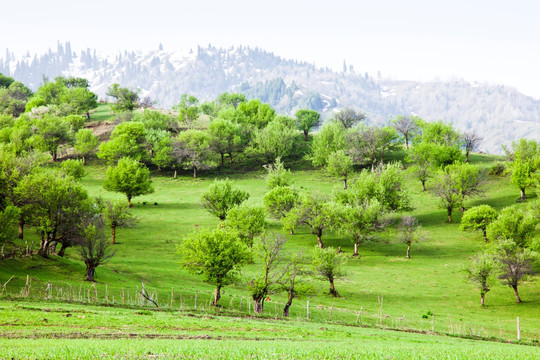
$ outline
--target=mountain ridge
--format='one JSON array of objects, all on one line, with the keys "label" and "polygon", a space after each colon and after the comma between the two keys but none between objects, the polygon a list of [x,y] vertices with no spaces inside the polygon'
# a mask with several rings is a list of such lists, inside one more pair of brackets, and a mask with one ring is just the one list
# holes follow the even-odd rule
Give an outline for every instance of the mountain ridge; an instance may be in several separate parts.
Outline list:
[{"label": "mountain ridge", "polygon": [[160,107],[170,107],[178,102],[182,93],[192,93],[201,100],[212,100],[225,91],[243,92],[248,98],[258,98],[271,104],[278,112],[293,114],[298,108],[310,108],[321,112],[326,119],[341,108],[352,107],[366,113],[370,123],[387,124],[397,115],[415,114],[429,121],[441,119],[451,122],[461,131],[474,131],[485,138],[479,149],[491,153],[501,153],[501,144],[507,144],[522,137],[540,139],[540,101],[504,85],[488,85],[463,81],[422,82],[410,80],[392,80],[358,73],[351,67],[338,72],[305,62],[282,58],[262,49],[241,46],[224,49],[209,45],[192,50],[123,51],[116,54],[105,55],[92,48],[75,53],[68,42],[64,44],[58,43],[56,51],[51,50],[41,55],[15,57],[7,49],[5,57],[0,58],[0,72],[26,84],[35,90],[43,80],[43,76],[71,75],[86,78],[100,98],[105,98],[108,85],[117,82],[122,86],[141,89],[141,96],[150,96]]}]

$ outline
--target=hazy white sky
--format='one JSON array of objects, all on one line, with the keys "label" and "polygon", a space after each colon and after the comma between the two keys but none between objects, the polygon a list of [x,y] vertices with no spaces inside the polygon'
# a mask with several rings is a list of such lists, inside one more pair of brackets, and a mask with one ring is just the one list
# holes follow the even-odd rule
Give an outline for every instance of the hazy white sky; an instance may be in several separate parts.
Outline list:
[{"label": "hazy white sky", "polygon": [[399,79],[429,80],[454,78],[513,86],[525,93],[540,99],[540,1],[534,0],[378,0],[364,1],[276,0],[272,1],[242,0],[217,1],[203,0],[180,1],[98,0],[84,2],[71,0],[33,0],[15,1],[1,0],[0,5],[0,57],[6,47],[19,54],[27,50],[40,52],[56,47],[57,41],[70,41],[74,51],[89,47],[104,51],[156,49],[161,41],[166,50],[193,48],[199,44],[225,47],[241,45],[257,46],[286,58],[293,58],[341,70],[344,59],[358,71],[374,75],[380,70],[383,76]]}]

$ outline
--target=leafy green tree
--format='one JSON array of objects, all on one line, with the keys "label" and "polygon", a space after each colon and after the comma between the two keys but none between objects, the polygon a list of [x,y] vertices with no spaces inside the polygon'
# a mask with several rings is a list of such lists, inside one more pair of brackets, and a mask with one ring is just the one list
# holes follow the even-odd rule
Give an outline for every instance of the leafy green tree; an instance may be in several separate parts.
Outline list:
[{"label": "leafy green tree", "polygon": [[366,115],[360,112],[357,112],[351,108],[347,108],[342,110],[335,115],[334,116],[334,120],[340,123],[345,129],[349,129],[358,124],[366,118]]},{"label": "leafy green tree", "polygon": [[320,115],[317,111],[306,109],[302,109],[297,111],[295,115],[296,117],[296,123],[298,130],[303,131],[305,141],[308,141],[308,134],[311,129],[319,124],[320,120]]},{"label": "leafy green tree", "polygon": [[411,258],[410,253],[411,245],[418,242],[422,240],[421,232],[421,226],[416,218],[412,216],[402,216],[400,225],[399,226],[399,240],[403,243],[407,245],[407,251],[406,256],[409,260]]},{"label": "leafy green tree", "polygon": [[434,173],[434,166],[431,152],[432,148],[430,143],[422,143],[414,146],[413,150],[408,154],[407,161],[414,163],[410,170],[415,178],[421,181],[422,185],[423,191],[427,191],[426,187],[426,183],[429,178],[433,177]]},{"label": "leafy green tree", "polygon": [[51,154],[53,161],[57,161],[58,149],[60,145],[67,143],[71,140],[71,135],[68,123],[59,117],[53,116],[47,116],[40,119],[36,119],[34,123],[38,135],[40,136],[38,144],[38,148]]},{"label": "leafy green tree", "polygon": [[401,134],[402,134],[405,140],[406,149],[409,149],[409,143],[411,138],[415,136],[418,130],[418,125],[416,119],[418,118],[415,116],[403,116],[399,115],[393,120],[391,125]]},{"label": "leafy green tree", "polygon": [[335,287],[334,281],[344,276],[345,274],[343,267],[346,262],[345,258],[336,252],[336,250],[331,247],[327,248],[315,248],[313,259],[313,265],[315,273],[322,278],[329,281],[330,285],[330,294],[337,298],[339,295]]},{"label": "leafy green tree", "polygon": [[179,161],[185,169],[193,169],[193,177],[196,178],[198,171],[212,168],[218,165],[210,146],[212,141],[211,136],[208,132],[194,129],[190,129],[179,134],[173,146],[173,157]]},{"label": "leafy green tree", "polygon": [[525,213],[514,207],[507,207],[502,209],[497,218],[488,224],[486,231],[487,238],[492,242],[512,241],[519,247],[523,248],[531,246],[531,241],[534,237],[536,224],[538,220],[530,213]]},{"label": "leafy green tree", "polygon": [[266,186],[269,191],[276,187],[281,186],[289,186],[292,181],[292,175],[290,169],[285,169],[284,164],[281,160],[278,156],[273,164],[262,165],[267,170],[267,174],[265,180]]},{"label": "leafy green tree", "polygon": [[236,116],[237,122],[243,124],[247,124],[259,129],[264,128],[276,117],[275,110],[271,108],[269,104],[262,103],[259,99],[255,99],[248,102],[240,102],[236,108]]},{"label": "leafy green tree", "polygon": [[440,170],[437,175],[435,179],[435,185],[431,191],[440,199],[439,206],[447,211],[448,222],[452,222],[452,214],[454,208],[462,206],[463,198],[459,192],[456,187],[454,176],[450,171]]},{"label": "leafy green tree", "polygon": [[486,242],[488,241],[487,232],[486,230],[488,225],[496,219],[498,215],[497,211],[492,207],[488,205],[484,204],[484,205],[475,206],[465,211],[462,217],[460,230],[473,231],[482,230],[484,238]]},{"label": "leafy green tree", "polygon": [[18,117],[25,112],[25,108],[29,98],[32,96],[32,92],[25,85],[17,81],[13,81],[9,86],[5,87],[0,86],[0,114],[5,114],[10,115],[14,117]]},{"label": "leafy green tree", "polygon": [[326,169],[330,174],[343,180],[344,185],[344,189],[347,189],[347,180],[353,171],[353,162],[351,157],[346,154],[344,150],[339,150],[330,154],[327,160]]},{"label": "leafy green tree", "polygon": [[275,218],[279,220],[286,216],[292,209],[295,205],[298,199],[298,194],[295,190],[290,187],[286,186],[277,186],[265,194],[263,198],[263,202],[265,207],[270,214]]},{"label": "leafy green tree", "polygon": [[248,101],[247,100],[244,94],[238,93],[231,93],[225,92],[221,94],[220,94],[217,99],[216,101],[220,108],[229,106],[234,108],[236,109],[240,103],[244,103]]},{"label": "leafy green tree", "polygon": [[139,92],[126,88],[120,87],[119,83],[114,83],[109,87],[106,95],[113,98],[116,102],[111,106],[113,110],[118,112],[127,111],[132,111],[139,107]]},{"label": "leafy green tree", "polygon": [[126,195],[128,207],[132,207],[131,198],[143,195],[150,194],[154,192],[150,178],[150,173],[148,169],[136,160],[128,158],[121,158],[115,167],[109,166],[106,172],[106,178],[103,185],[104,190],[122,193]]},{"label": "leafy green tree", "polygon": [[325,166],[330,155],[332,153],[339,150],[345,150],[346,146],[345,135],[345,128],[338,122],[328,122],[323,125],[321,129],[314,137],[310,159],[315,166]]},{"label": "leafy green tree", "polygon": [[63,256],[66,248],[72,246],[72,235],[77,229],[81,216],[90,206],[86,190],[71,177],[67,177],[57,172],[41,170],[32,172],[34,173],[21,179],[15,190],[22,211],[29,214],[26,218],[28,224],[36,228],[40,234],[40,246],[39,255],[48,259],[49,247],[58,243],[63,245],[57,255]]},{"label": "leafy green tree", "polygon": [[9,205],[1,210],[0,211],[0,244],[10,241],[14,240],[17,236],[17,227],[18,221],[20,217],[20,209],[11,205]]},{"label": "leafy green tree", "polygon": [[462,198],[461,205],[461,211],[464,211],[464,202],[466,198],[481,194],[483,190],[482,186],[484,182],[484,173],[480,171],[478,166],[467,163],[455,163],[446,167],[445,170],[451,174],[453,181],[453,185],[456,192],[459,193]]},{"label": "leafy green tree", "polygon": [[200,114],[199,101],[195,96],[184,93],[181,95],[179,104],[173,107],[174,109],[179,111],[179,117],[180,121],[186,124],[190,127],[192,126],[193,122],[197,120]]},{"label": "leafy green tree", "polygon": [[90,110],[97,107],[97,95],[90,91],[86,88],[82,87],[74,87],[69,89],[64,93],[63,93],[60,99],[60,103],[69,104],[75,114],[85,114],[87,119],[90,119]]},{"label": "leafy green tree", "polygon": [[280,122],[273,120],[267,126],[262,129],[256,130],[252,140],[252,144],[256,153],[261,154],[267,162],[272,162],[278,157],[286,157],[291,153],[293,146],[295,134],[294,135],[294,130]]},{"label": "leafy green tree", "polygon": [[238,189],[233,189],[232,182],[227,179],[225,180],[216,180],[203,195],[201,199],[203,207],[204,208],[213,215],[217,217],[222,221],[226,220],[229,210],[240,204],[249,198],[249,193]]},{"label": "leafy green tree", "polygon": [[253,247],[253,242],[255,237],[263,233],[268,227],[268,223],[266,220],[266,213],[264,207],[260,206],[252,206],[242,203],[233,207],[228,211],[226,220],[223,227],[236,231],[243,242],[250,247]]},{"label": "leafy green tree", "polygon": [[324,244],[322,240],[323,230],[331,225],[330,201],[329,197],[319,192],[302,192],[298,198],[294,207],[282,220],[286,227],[293,228],[298,225],[304,225],[308,226],[313,234],[316,235],[319,247],[324,248]]},{"label": "leafy green tree", "polygon": [[137,222],[137,218],[133,214],[130,209],[125,207],[123,203],[118,201],[114,202],[107,201],[102,204],[102,213],[105,223],[110,227],[111,231],[111,239],[110,243],[115,245],[116,241],[116,228],[124,228],[133,227]]},{"label": "leafy green tree", "polygon": [[396,131],[393,127],[362,126],[358,126],[348,131],[346,138],[348,145],[348,151],[351,155],[354,161],[361,164],[366,163],[371,165],[371,169],[374,170],[378,160],[381,165],[383,162],[384,155],[387,151],[398,149],[401,145]]},{"label": "leafy green tree", "polygon": [[496,265],[493,259],[493,254],[483,253],[475,258],[472,265],[464,269],[466,276],[467,280],[473,283],[479,288],[481,297],[480,301],[482,306],[486,305],[485,304],[485,298],[486,294],[490,291],[492,286],[494,273],[496,269]]},{"label": "leafy green tree", "polygon": [[310,291],[310,286],[302,279],[303,275],[307,273],[306,268],[306,260],[301,251],[293,257],[286,267],[282,278],[278,281],[281,286],[287,293],[288,297],[283,309],[283,317],[289,317],[289,310],[294,298],[298,297],[307,293]]},{"label": "leafy green tree", "polygon": [[465,152],[466,152],[465,157],[465,162],[469,162],[469,155],[471,151],[475,150],[479,146],[483,139],[483,138],[474,132],[466,132],[463,136],[463,140]]},{"label": "leafy green tree", "polygon": [[176,162],[172,154],[173,149],[172,148],[173,141],[170,136],[165,136],[157,141],[154,145],[152,153],[152,157],[151,161],[158,167],[158,172],[160,172],[163,168],[170,167],[174,168],[174,176],[175,180],[177,176]]},{"label": "leafy green tree", "polygon": [[221,291],[224,286],[231,284],[238,279],[241,268],[250,261],[251,257],[249,249],[243,242],[239,240],[236,233],[224,229],[208,230],[204,229],[189,235],[185,238],[181,244],[177,246],[181,267],[195,274],[202,276],[203,281],[216,287],[213,303],[216,307],[221,296]]},{"label": "leafy green tree", "polygon": [[224,156],[228,154],[231,163],[233,159],[233,154],[237,152],[241,149],[242,141],[242,137],[241,128],[239,124],[233,122],[233,121],[217,118],[210,123],[209,132],[211,136],[211,148],[221,156],[221,166],[224,167]]},{"label": "leafy green tree", "polygon": [[[413,139],[413,145],[412,149],[413,153],[419,151],[423,152],[422,157],[426,157],[434,167],[443,167],[463,160],[462,150],[461,150],[463,142],[461,134],[453,128],[452,124],[448,124],[441,121],[433,122],[425,122],[418,118],[416,121],[420,130],[419,134]],[[415,148],[420,145],[419,149]]]},{"label": "leafy green tree", "polygon": [[136,122],[126,122],[116,126],[112,133],[109,141],[103,143],[99,146],[98,157],[106,160],[110,163],[113,163],[124,157],[128,157],[137,160],[141,160],[147,155],[146,146],[146,138],[147,132],[143,124]]},{"label": "leafy green tree", "polygon": [[93,134],[92,130],[88,129],[79,129],[75,135],[75,142],[74,147],[77,152],[82,158],[83,165],[86,165],[86,161],[87,157],[95,153],[97,148],[99,144],[99,139]]},{"label": "leafy green tree", "polygon": [[536,180],[535,177],[537,171],[540,170],[540,155],[532,158],[526,159],[523,158],[521,153],[516,153],[515,159],[510,165],[512,173],[511,178],[512,183],[517,186],[520,190],[520,200],[526,200],[526,189],[535,185]]},{"label": "leafy green tree", "polygon": [[87,174],[84,168],[83,164],[81,160],[69,159],[64,161],[61,164],[61,168],[63,172],[67,175],[72,177],[76,180],[80,180],[82,178]]},{"label": "leafy green tree", "polygon": [[268,295],[275,290],[279,280],[283,276],[283,272],[279,267],[280,263],[283,259],[282,249],[287,240],[286,238],[279,234],[262,235],[256,246],[255,251],[256,256],[259,257],[263,265],[263,269],[262,273],[252,280],[248,287],[254,303],[254,311],[257,313],[262,313],[264,306],[264,302]]}]

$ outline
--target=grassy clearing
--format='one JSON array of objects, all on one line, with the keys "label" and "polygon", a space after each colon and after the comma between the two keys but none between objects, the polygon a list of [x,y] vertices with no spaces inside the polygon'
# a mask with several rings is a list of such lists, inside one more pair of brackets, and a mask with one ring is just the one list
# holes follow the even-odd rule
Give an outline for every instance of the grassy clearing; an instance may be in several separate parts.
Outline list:
[{"label": "grassy clearing", "polygon": [[98,108],[96,108],[90,112],[90,121],[95,121],[100,122],[105,121],[112,120],[114,116],[112,110],[109,103],[99,103],[97,107]]},{"label": "grassy clearing", "polygon": [[265,319],[204,315],[165,311],[144,311],[133,309],[104,307],[50,302],[45,306],[31,301],[13,302],[0,301],[0,308],[0,346],[2,357],[59,359],[64,358],[145,358],[234,359],[238,358],[323,359],[335,358],[352,359],[395,359],[400,358],[435,359],[471,359],[476,358],[505,359],[534,359],[540,357],[540,348],[501,343],[470,340],[444,336],[426,335],[369,328],[314,323],[296,320],[280,321]]},{"label": "grassy clearing", "polygon": [[[460,211],[456,210],[453,223],[447,223],[444,210],[437,208],[437,199],[422,190],[419,182],[409,178],[406,182],[416,208],[412,214],[418,218],[424,229],[427,241],[413,246],[410,261],[405,258],[406,246],[395,242],[395,229],[379,235],[379,240],[361,247],[359,259],[351,258],[346,266],[347,276],[335,283],[341,297],[336,299],[328,295],[328,283],[311,278],[315,291],[306,298],[294,300],[291,310],[292,321],[272,322],[268,324],[292,324],[306,317],[306,303],[310,300],[310,319],[319,327],[356,324],[360,309],[359,325],[374,326],[380,323],[378,297],[383,296],[382,323],[383,327],[408,328],[441,333],[492,337],[516,340],[516,316],[521,318],[522,339],[530,341],[537,340],[540,326],[540,286],[537,282],[525,283],[519,288],[524,303],[516,305],[512,289],[497,284],[487,295],[485,308],[480,306],[478,289],[465,281],[461,268],[484,246],[481,233],[459,232]],[[106,291],[108,302],[121,303],[123,288],[128,306],[142,306],[141,298],[134,296],[142,281],[150,292],[155,293],[161,306],[168,309],[172,287],[174,291],[173,309],[186,311],[194,307],[195,292],[198,297],[198,311],[212,311],[208,304],[213,288],[201,282],[198,277],[178,269],[175,244],[195,228],[217,226],[219,221],[203,210],[199,198],[215,178],[227,176],[239,187],[251,193],[250,203],[260,203],[265,192],[264,174],[261,170],[247,173],[229,172],[222,176],[219,171],[194,179],[187,173],[175,180],[165,174],[154,174],[155,193],[134,199],[134,211],[141,221],[136,228],[117,230],[117,254],[108,264],[97,268],[97,287],[99,301],[104,303]],[[4,283],[12,274],[16,277],[7,285],[7,293],[20,294],[28,274],[32,278],[31,295],[43,300],[48,280],[53,284],[52,298],[67,298],[70,285],[76,301],[93,302],[93,287],[82,281],[85,268],[74,249],[69,249],[65,258],[54,257],[50,260],[19,258],[0,261],[0,283]],[[403,357],[399,351],[412,351],[410,357],[427,358],[450,358],[452,347],[459,358],[472,357],[472,345],[460,345],[457,351],[452,338],[443,338],[447,347],[434,348],[430,340],[417,340],[422,344],[414,351],[409,349],[416,338],[399,341],[404,334],[399,333],[393,341],[366,342],[365,354],[350,343],[338,337],[330,343],[307,340],[292,344],[278,344],[271,341],[257,343],[262,352],[260,358],[271,357],[276,346],[289,350],[287,356],[309,358],[316,354],[348,358],[353,354],[367,358],[378,358],[376,352],[384,348],[386,356]],[[67,356],[60,351],[80,351],[76,357],[85,357],[89,354],[127,354],[131,356],[146,356],[145,349],[153,354],[175,353],[185,357],[203,357],[215,347],[216,340],[185,339],[179,345],[168,339],[145,340],[139,343],[127,339],[99,341],[91,340],[92,351],[77,346],[82,340],[55,340],[59,358]],[[467,201],[466,207],[486,203],[498,209],[514,204],[519,194],[507,178],[489,177],[484,197]],[[221,303],[225,312],[238,317],[242,301],[242,314],[248,313],[249,298],[245,285],[259,270],[257,263],[245,267],[243,282],[226,288]],[[319,190],[330,193],[341,183],[321,170],[293,170],[295,188],[309,190]],[[102,187],[106,166],[92,161],[82,182],[92,196],[101,196],[106,199],[124,199],[121,195],[105,191]],[[286,245],[287,257],[303,249],[308,253],[316,244],[316,238],[305,228],[299,228]],[[322,238],[327,246],[341,246],[346,255],[352,253],[352,242],[340,235],[326,231]],[[280,317],[284,294],[273,294],[266,304],[263,318]],[[248,357],[254,346],[237,342],[220,342],[221,346],[230,350],[230,357]],[[41,357],[37,352],[32,355],[27,351],[39,351],[34,347],[18,348],[25,340],[4,340],[9,348],[20,349],[19,356]],[[472,155],[471,161],[487,169],[496,160],[494,156]],[[484,350],[498,351],[498,344],[487,343]],[[271,228],[281,232],[281,224],[272,220]],[[500,351],[501,357],[512,358],[512,351]],[[48,339],[35,339],[36,344],[46,346]],[[28,239],[37,240],[37,235],[27,230]],[[40,323],[34,329],[42,331],[49,328]],[[303,323],[294,330],[302,332],[308,323]],[[221,318],[207,323],[221,324],[225,320]],[[102,323],[109,323],[107,315],[103,314]],[[48,303],[44,301],[38,307],[49,307]],[[135,316],[131,322],[140,320],[143,316]],[[114,350],[119,343],[123,352]]]}]

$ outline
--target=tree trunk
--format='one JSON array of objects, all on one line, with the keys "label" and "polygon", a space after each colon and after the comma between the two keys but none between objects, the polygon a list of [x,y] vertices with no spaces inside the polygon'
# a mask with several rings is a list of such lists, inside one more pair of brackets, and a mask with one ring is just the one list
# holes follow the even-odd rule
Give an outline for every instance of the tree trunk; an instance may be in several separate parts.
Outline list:
[{"label": "tree trunk", "polygon": [[174,174],[173,178],[176,179],[177,179],[177,171],[175,168],[174,173]]},{"label": "tree trunk", "polygon": [[66,248],[70,246],[67,246],[63,243],[61,243],[61,248],[59,252],[58,251],[58,256],[63,257],[64,257]]},{"label": "tree trunk", "polygon": [[214,301],[213,303],[214,307],[217,307],[219,299],[221,298],[221,286],[217,286],[217,288],[215,290],[214,297]]},{"label": "tree trunk", "polygon": [[224,165],[224,153],[219,154],[221,155],[221,167],[225,166]]},{"label": "tree trunk", "polygon": [[425,184],[426,180],[421,180],[422,184],[423,191],[427,191]]},{"label": "tree trunk", "polygon": [[518,286],[516,285],[511,287],[514,289],[514,290],[516,298],[517,303],[521,303],[522,301],[519,295],[518,290]]},{"label": "tree trunk", "polygon": [[325,247],[322,241],[322,229],[318,229],[317,232],[317,238],[318,244],[320,248],[325,248]]},{"label": "tree trunk", "polygon": [[306,130],[304,130],[304,140],[307,141],[308,141],[308,131]]},{"label": "tree trunk", "polygon": [[485,295],[487,295],[483,292],[481,292],[481,299],[480,303],[481,301],[481,306],[485,306]]},{"label": "tree trunk", "polygon": [[406,136],[405,134],[406,146],[407,151],[409,148],[409,142],[407,134]]},{"label": "tree trunk", "polygon": [[57,153],[56,151],[52,151],[51,153],[53,162],[55,162],[57,159]]},{"label": "tree trunk", "polygon": [[289,288],[288,295],[288,299],[283,309],[283,316],[285,317],[289,317],[289,310],[293,300],[294,296],[294,287],[292,284]]},{"label": "tree trunk", "polygon": [[86,281],[89,281],[94,282],[95,268],[95,266],[92,266],[87,264],[86,269]]},{"label": "tree trunk", "polygon": [[358,244],[356,241],[354,244],[354,251],[353,256],[358,256]]},{"label": "tree trunk", "polygon": [[520,189],[521,193],[520,199],[523,200],[525,200],[527,198],[525,192],[525,188],[522,188]]},{"label": "tree trunk", "polygon": [[132,206],[131,201],[131,197],[129,194],[127,197],[128,208],[131,208]]},{"label": "tree trunk", "polygon": [[483,234],[485,242],[487,243],[488,241],[486,228],[483,229]]},{"label": "tree trunk", "polygon": [[87,157],[83,156],[82,157],[83,166],[87,165],[86,164],[86,158]]},{"label": "tree trunk", "polygon": [[88,112],[86,112],[86,119],[89,120],[90,120],[90,113]]},{"label": "tree trunk", "polygon": [[452,220],[452,208],[448,208],[450,209],[447,209],[448,218],[448,222],[450,222],[451,224]]},{"label": "tree trunk", "polygon": [[410,252],[411,246],[412,245],[408,244],[407,251],[407,258],[410,259]]},{"label": "tree trunk", "polygon": [[57,241],[52,241],[50,244],[49,249],[49,253],[54,254],[56,254],[56,251]]},{"label": "tree trunk", "polygon": [[39,255],[44,258],[49,258],[48,253],[48,249],[49,245],[48,238],[42,235],[40,246]]},{"label": "tree trunk", "polygon": [[332,278],[329,279],[330,283],[330,294],[334,296],[334,297],[338,297],[339,295],[335,288],[334,283],[334,279]]},{"label": "tree trunk", "polygon": [[253,298],[254,304],[254,311],[259,314],[262,313],[263,309],[263,304],[260,298],[255,298],[255,297]]},{"label": "tree trunk", "polygon": [[24,236],[24,220],[22,219],[20,219],[18,225],[18,238],[22,240]]},{"label": "tree trunk", "polygon": [[193,178],[197,178],[197,169],[195,166],[193,169]]},{"label": "tree trunk", "polygon": [[115,239],[116,225],[111,225],[111,244],[115,244]]},{"label": "tree trunk", "polygon": [[344,190],[347,190],[347,179],[343,179],[344,185]]},{"label": "tree trunk", "polygon": [[290,235],[294,235],[294,229],[290,229]]},{"label": "tree trunk", "polygon": [[162,171],[160,170],[162,170],[160,165],[158,165],[157,171],[160,172]]}]

